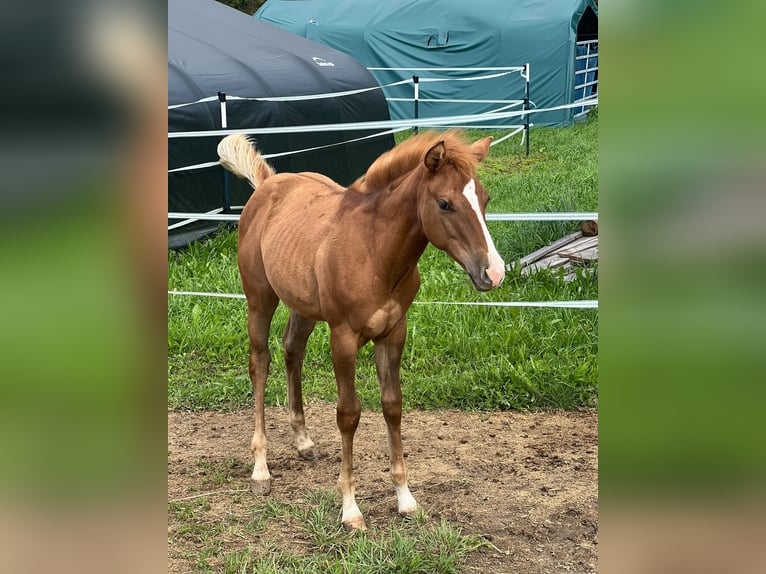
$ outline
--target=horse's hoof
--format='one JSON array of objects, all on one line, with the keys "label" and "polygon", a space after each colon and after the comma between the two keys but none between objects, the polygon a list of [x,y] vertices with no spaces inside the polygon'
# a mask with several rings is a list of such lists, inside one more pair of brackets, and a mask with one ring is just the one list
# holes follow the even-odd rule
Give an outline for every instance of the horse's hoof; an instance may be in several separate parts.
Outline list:
[{"label": "horse's hoof", "polygon": [[256,480],[251,478],[250,481],[250,485],[252,493],[257,496],[265,496],[269,494],[271,489],[271,479]]},{"label": "horse's hoof", "polygon": [[307,447],[300,449],[299,447],[298,452],[299,456],[305,460],[310,461],[315,461],[318,457],[318,449],[314,445]]},{"label": "horse's hoof", "polygon": [[358,516],[342,523],[344,528],[348,531],[366,531],[367,527],[365,522],[362,516]]},{"label": "horse's hoof", "polygon": [[318,449],[313,441],[309,437],[305,436],[306,437],[296,437],[294,444],[300,457],[306,460],[312,461],[318,458]]},{"label": "horse's hoof", "polygon": [[400,509],[398,512],[401,517],[405,518],[412,518],[417,512],[419,508],[417,505],[416,506],[409,508]]}]

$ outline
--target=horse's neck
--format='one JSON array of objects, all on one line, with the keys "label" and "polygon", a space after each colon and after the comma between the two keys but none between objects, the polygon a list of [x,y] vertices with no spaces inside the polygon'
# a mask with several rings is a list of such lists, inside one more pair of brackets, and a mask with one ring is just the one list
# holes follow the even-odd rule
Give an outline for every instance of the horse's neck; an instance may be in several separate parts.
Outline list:
[{"label": "horse's neck", "polygon": [[428,243],[418,213],[418,188],[408,184],[410,180],[406,178],[393,188],[379,191],[376,195],[375,217],[376,221],[374,226],[375,234],[376,257],[389,276],[395,281],[408,269],[415,266]]}]

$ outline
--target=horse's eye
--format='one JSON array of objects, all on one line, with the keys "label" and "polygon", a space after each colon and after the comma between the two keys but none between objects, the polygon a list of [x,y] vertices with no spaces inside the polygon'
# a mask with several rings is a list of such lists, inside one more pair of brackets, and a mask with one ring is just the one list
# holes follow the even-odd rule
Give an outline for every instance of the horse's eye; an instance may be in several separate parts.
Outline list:
[{"label": "horse's eye", "polygon": [[452,211],[452,208],[449,202],[443,199],[439,199],[437,200],[438,202],[439,208],[443,211],[447,212]]}]

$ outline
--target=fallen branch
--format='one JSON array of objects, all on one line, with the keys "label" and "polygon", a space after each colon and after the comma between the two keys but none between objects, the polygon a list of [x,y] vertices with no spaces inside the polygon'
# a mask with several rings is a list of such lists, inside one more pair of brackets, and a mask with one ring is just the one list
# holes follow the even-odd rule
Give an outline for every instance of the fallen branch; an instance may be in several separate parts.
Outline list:
[{"label": "fallen branch", "polygon": [[249,492],[249,489],[235,489],[237,490],[232,490],[214,491],[188,496],[170,500],[168,500],[169,503],[174,502],[178,502],[188,500],[219,494],[233,494]]}]

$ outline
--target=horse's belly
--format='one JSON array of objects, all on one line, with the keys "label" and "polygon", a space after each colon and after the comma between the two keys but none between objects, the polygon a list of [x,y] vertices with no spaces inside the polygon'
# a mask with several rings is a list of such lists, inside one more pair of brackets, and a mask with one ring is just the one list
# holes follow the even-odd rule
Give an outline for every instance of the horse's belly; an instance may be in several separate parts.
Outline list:
[{"label": "horse's belly", "polygon": [[323,320],[315,276],[302,270],[293,268],[289,265],[274,264],[265,266],[268,281],[281,301],[290,308],[305,317],[317,320]]},{"label": "horse's belly", "polygon": [[321,320],[317,279],[314,270],[315,251],[314,247],[316,243],[301,237],[299,232],[288,233],[272,234],[265,233],[262,239],[262,253],[264,268],[269,283],[279,298],[289,307],[305,317]]}]

